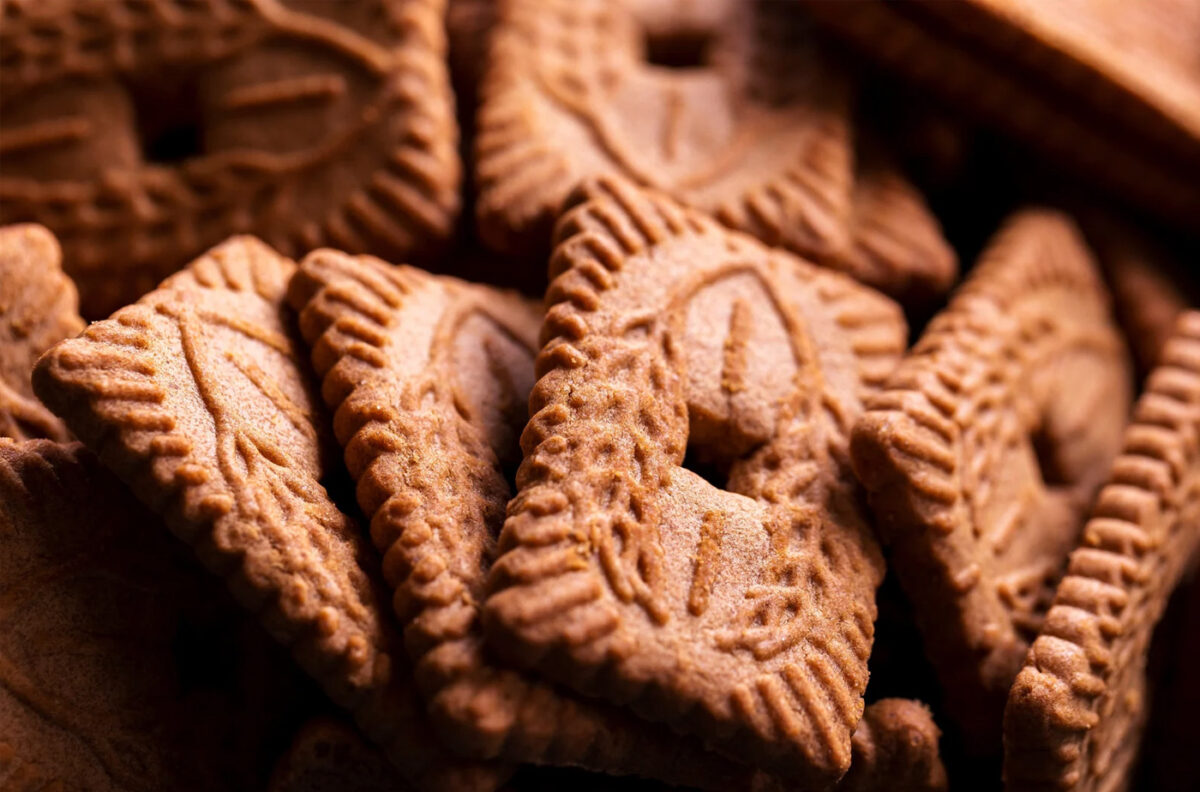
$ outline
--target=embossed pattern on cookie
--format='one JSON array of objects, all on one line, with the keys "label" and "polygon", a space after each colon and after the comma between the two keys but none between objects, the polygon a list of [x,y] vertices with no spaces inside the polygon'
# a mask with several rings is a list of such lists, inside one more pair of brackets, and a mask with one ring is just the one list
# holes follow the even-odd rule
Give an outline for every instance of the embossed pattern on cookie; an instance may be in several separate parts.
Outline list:
[{"label": "embossed pattern on cookie", "polygon": [[[850,473],[847,443],[864,392],[880,384],[904,351],[905,325],[897,305],[869,288],[727,229],[665,197],[608,177],[589,184],[559,222],[546,319],[515,499],[510,503],[484,614],[489,645],[512,661],[705,738],[710,746],[795,781],[818,786],[833,783],[850,765],[852,732],[861,717],[882,559],[859,503],[860,493]],[[721,472],[722,489],[684,466],[685,454]]]},{"label": "embossed pattern on cookie", "polygon": [[317,251],[304,259],[289,291],[289,302],[300,311],[300,325],[324,380],[323,393],[335,411],[334,425],[376,545],[384,555],[385,573],[429,712],[445,743],[466,755],[543,764],[576,765],[611,773],[638,775],[703,789],[764,788],[769,782],[749,769],[706,752],[698,740],[683,738],[615,707],[588,701],[531,676],[496,664],[486,653],[478,612],[510,490],[505,473],[520,461],[519,433],[527,420],[528,395],[534,380],[533,360],[543,313],[540,305],[500,290],[330,251]]},{"label": "embossed pattern on cookie", "polygon": [[0,789],[75,792],[147,792],[247,787],[253,780],[249,769],[255,757],[239,750],[257,739],[249,719],[238,721],[244,697],[221,669],[207,669],[202,679],[186,676],[177,661],[178,642],[190,636],[185,618],[190,603],[207,594],[203,572],[186,563],[161,525],[89,451],[78,444],[0,439]]},{"label": "embossed pattern on cookie", "polygon": [[[584,179],[613,174],[668,193],[680,201],[711,213],[726,224],[809,256],[825,257],[846,248],[853,160],[848,126],[849,88],[847,76],[823,55],[801,15],[772,0],[670,5],[671,14],[648,14],[664,4],[602,0],[500,0],[482,96],[476,149],[477,211],[481,234],[492,247],[507,253],[543,252],[549,247],[553,221],[569,192]],[[715,6],[724,13],[704,15]]]},{"label": "embossed pattern on cookie", "polygon": [[828,264],[882,291],[908,306],[924,306],[944,297],[958,276],[957,256],[942,234],[940,225],[916,187],[905,175],[889,153],[880,144],[868,143],[859,147],[853,191],[849,247]]},{"label": "embossed pattern on cookie", "polygon": [[283,252],[299,253],[327,243],[352,251],[405,256],[428,255],[449,239],[457,212],[460,166],[445,62],[444,0],[366,0],[354,3],[319,0],[152,0],[148,2],[5,0],[0,28],[0,151],[6,164],[0,176],[0,222],[35,221],[52,228],[64,246],[68,271],[79,284],[85,316],[100,317],[153,288],[159,280],[231,233],[256,233]]},{"label": "embossed pattern on cookie", "polygon": [[1130,399],[1131,377],[1125,347],[1110,318],[1108,297],[1086,246],[1068,218],[1048,210],[1028,210],[1014,216],[996,236],[963,286],[868,406],[854,430],[851,448],[856,472],[867,488],[883,539],[892,547],[895,569],[914,605],[929,653],[948,692],[948,701],[968,736],[982,751],[998,734],[1005,695],[1035,634],[1083,521],[1087,506],[1119,447]]},{"label": "embossed pattern on cookie", "polygon": [[409,780],[429,788],[491,788],[498,780],[498,768],[454,765],[426,732],[397,635],[368,570],[374,568],[369,546],[352,521],[338,510],[321,484],[333,451],[321,436],[320,405],[298,343],[290,336],[291,317],[283,298],[295,265],[252,237],[239,237],[213,249],[138,302],[46,353],[35,371],[35,390],[142,500],[165,517],[172,532],[191,545],[205,566],[225,579],[234,593],[340,704],[352,710],[367,735],[381,744]]},{"label": "embossed pattern on cookie", "polygon": [[1200,542],[1200,312],[1183,313],[1136,407],[1123,444],[1060,583],[1041,629],[1009,694],[1004,724],[1005,780],[1008,789],[1098,791],[1123,789],[1136,759],[1147,712],[1146,667],[1150,639],[1171,594]]},{"label": "embossed pattern on cookie", "polygon": [[23,439],[39,437],[62,441],[70,437],[66,427],[36,399],[30,381],[33,365],[39,355],[55,343],[82,330],[84,324],[78,313],[78,299],[74,285],[61,271],[61,250],[53,235],[43,227],[34,225],[16,225],[0,228],[0,377],[0,437]]}]

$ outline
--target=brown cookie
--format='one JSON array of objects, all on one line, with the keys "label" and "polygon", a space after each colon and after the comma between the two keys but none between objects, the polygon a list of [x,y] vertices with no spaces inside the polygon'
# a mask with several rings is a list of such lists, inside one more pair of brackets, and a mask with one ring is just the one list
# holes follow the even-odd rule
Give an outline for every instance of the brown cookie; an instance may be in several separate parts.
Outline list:
[{"label": "brown cookie", "polygon": [[[712,747],[786,778],[818,786],[833,783],[850,765],[852,732],[860,718],[875,615],[874,592],[884,569],[849,467],[847,438],[864,392],[883,380],[904,350],[905,325],[897,305],[863,285],[726,229],[662,196],[604,178],[587,185],[560,221],[542,341],[516,498],[510,503],[484,613],[489,644],[512,661],[701,737]],[[720,488],[684,466],[685,455],[712,474]]]},{"label": "brown cookie", "polygon": [[63,441],[70,437],[64,425],[37,400],[29,380],[34,362],[50,346],[81,331],[84,324],[78,313],[78,298],[74,285],[61,271],[61,250],[53,235],[40,225],[16,225],[0,228],[0,387],[0,436],[21,439],[40,437]]},{"label": "brown cookie", "polygon": [[257,736],[245,718],[235,680],[218,667],[189,675],[179,651],[193,642],[184,618],[192,603],[206,592],[204,575],[175,554],[176,545],[157,521],[82,445],[0,439],[0,789],[73,792],[250,789]]},{"label": "brown cookie", "polygon": [[337,509],[319,481],[330,471],[331,450],[318,429],[324,426],[313,379],[290,332],[291,317],[283,298],[295,265],[252,237],[238,237],[212,250],[139,301],[47,352],[34,371],[35,391],[150,506],[164,515],[172,532],[191,545],[207,568],[226,579],[232,590],[338,703],[352,710],[367,735],[379,743],[410,781],[425,788],[491,788],[499,779],[500,769],[481,765],[455,766],[427,733],[394,626],[368,572],[376,563],[355,524]]},{"label": "brown cookie", "polygon": [[476,143],[477,214],[482,238],[500,252],[536,255],[548,250],[554,219],[570,190],[586,178],[614,174],[666,192],[689,205],[711,212],[726,224],[807,255],[830,256],[846,247],[853,163],[849,126],[850,81],[816,45],[806,22],[785,3],[762,0],[709,3],[632,2],[605,0],[500,0],[482,97]]},{"label": "brown cookie", "polygon": [[1039,150],[1058,167],[1068,167],[1084,181],[1106,188],[1123,201],[1137,201],[1150,211],[1191,229],[1200,210],[1200,110],[1200,80],[1196,76],[1193,32],[1200,23],[1200,7],[1189,0],[1149,0],[1133,3],[1069,0],[1048,6],[1035,0],[968,0],[964,2],[889,2],[870,0],[840,3],[804,0],[805,9],[825,26],[850,40],[864,54],[950,103]]},{"label": "brown cookie", "polygon": [[855,278],[884,292],[907,306],[923,307],[940,299],[950,290],[958,275],[957,256],[943,236],[939,223],[926,204],[923,196],[881,144],[873,142],[860,144],[857,158],[850,224],[851,243],[848,249],[838,255],[831,265]]},{"label": "brown cookie", "polygon": [[919,702],[906,699],[883,699],[868,706],[852,738],[853,759],[850,769],[837,787],[838,792],[932,792],[948,789],[948,778],[938,752],[938,742],[941,734],[926,706]]},{"label": "brown cookie", "polygon": [[1189,311],[1180,318],[1175,334],[1163,350],[1161,362],[1148,379],[1107,484],[1102,489],[1040,631],[1010,692],[1004,721],[1005,779],[1008,789],[1120,790],[1128,785],[1147,711],[1145,672],[1150,639],[1173,590],[1200,543],[1200,341],[1200,313]]},{"label": "brown cookie", "polygon": [[99,0],[8,0],[2,5],[0,86],[0,222],[37,221],[56,231],[66,252],[67,270],[79,284],[85,316],[100,317],[153,288],[159,280],[231,233],[255,232],[281,250],[294,254],[328,243],[353,251],[409,256],[429,254],[449,239],[457,212],[460,165],[445,62],[444,0],[366,0],[352,3],[323,0],[201,0],[158,0],[130,5]]},{"label": "brown cookie", "polygon": [[528,395],[534,380],[533,360],[543,313],[538,304],[492,288],[331,251],[319,251],[305,258],[288,294],[324,382],[323,392],[336,412],[334,425],[377,547],[384,553],[386,575],[431,718],[444,742],[465,755],[544,764],[575,765],[610,773],[638,775],[703,789],[763,788],[768,782],[747,768],[709,754],[695,738],[684,738],[614,707],[592,702],[495,663],[485,652],[479,609],[510,491],[505,473],[520,461],[519,431],[526,424]]},{"label": "brown cookie", "polygon": [[976,751],[994,751],[1006,692],[1039,625],[1068,553],[1074,545],[1090,500],[1118,449],[1130,399],[1130,373],[1125,348],[1110,318],[1108,297],[1088,251],[1072,222],[1049,210],[1029,210],[1012,217],[989,246],[965,283],[868,406],[855,428],[851,447],[855,469],[868,490],[881,534],[892,549],[895,570],[911,601],[952,710]]},{"label": "brown cookie", "polygon": [[287,753],[279,761],[270,780],[268,792],[406,792],[411,789],[375,747],[367,743],[350,724],[331,718],[313,718],[301,727]]}]

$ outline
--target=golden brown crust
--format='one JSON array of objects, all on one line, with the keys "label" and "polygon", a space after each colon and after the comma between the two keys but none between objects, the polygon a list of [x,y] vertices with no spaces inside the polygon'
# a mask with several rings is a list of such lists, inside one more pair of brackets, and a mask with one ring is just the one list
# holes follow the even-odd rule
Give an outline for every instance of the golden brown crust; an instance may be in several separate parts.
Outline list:
[{"label": "golden brown crust", "polygon": [[321,485],[330,457],[313,380],[290,333],[291,317],[283,301],[295,265],[252,237],[239,237],[213,249],[138,302],[46,353],[35,372],[35,390],[143,501],[163,514],[172,532],[191,545],[203,563],[226,580],[234,593],[339,703],[353,711],[367,735],[379,742],[410,780],[433,788],[459,773],[474,773],[481,789],[497,783],[499,770],[487,767],[456,768],[425,732],[395,633],[379,595],[379,583],[369,576],[371,550],[352,521],[338,510]]},{"label": "golden brown crust", "polygon": [[[668,192],[680,201],[715,214],[722,222],[808,256],[823,256],[845,248],[852,176],[848,79],[819,49],[804,21],[784,4],[767,1],[717,4],[727,12],[705,21],[698,31],[685,29],[701,15],[681,13],[656,17],[671,20],[666,30],[636,6],[607,0],[500,0],[483,94],[476,147],[480,234],[494,248],[509,253],[544,253],[549,247],[552,223],[569,191],[584,179],[611,174]],[[681,71],[651,63],[642,34],[654,41],[710,40],[706,52],[694,53],[698,65]]]},{"label": "golden brown crust", "polygon": [[1130,397],[1131,379],[1125,348],[1109,316],[1108,297],[1087,249],[1071,222],[1055,212],[1028,210],[1013,217],[997,235],[947,309],[937,316],[880,393],[870,398],[854,432],[851,448],[855,469],[868,490],[883,538],[892,547],[897,575],[913,601],[929,653],[938,669],[953,709],[976,750],[988,751],[999,729],[1004,696],[1038,627],[1089,503],[1119,445]]},{"label": "golden brown crust", "polygon": [[[445,58],[444,0],[374,0],[346,3],[264,0],[155,0],[146,4],[94,0],[10,0],[3,4],[0,147],[6,162],[0,181],[0,221],[33,220],[51,227],[63,241],[68,271],[79,283],[85,316],[100,317],[151,289],[162,278],[232,232],[255,232],[279,249],[294,254],[328,243],[353,251],[409,256],[430,254],[449,239],[458,209],[459,161]],[[188,129],[199,141],[182,161],[155,162],[158,132]]]},{"label": "golden brown crust", "polygon": [[74,285],[61,271],[61,250],[55,237],[42,226],[25,224],[0,228],[0,327],[0,437],[23,439],[39,437],[62,441],[69,439],[67,428],[36,399],[30,380],[33,363],[48,347],[83,330],[83,322],[78,313],[78,299]]},{"label": "golden brown crust", "polygon": [[334,424],[383,563],[429,713],[443,740],[464,755],[543,764],[576,765],[610,773],[642,775],[684,785],[712,789],[752,787],[754,771],[708,754],[696,739],[686,739],[616,708],[595,703],[494,663],[486,654],[479,617],[484,584],[510,492],[503,470],[519,461],[518,433],[526,422],[537,334],[543,314],[539,305],[499,290],[325,250],[305,258],[288,294],[324,382],[323,391],[335,413]]},{"label": "golden brown crust", "polygon": [[1042,627],[1011,690],[1005,715],[1005,781],[1010,790],[1117,790],[1127,786],[1147,711],[1145,671],[1150,639],[1170,595],[1199,544],[1200,477],[1200,313],[1190,311],[1182,315],[1134,411],[1133,422],[1125,431],[1122,453],[1113,464],[1111,476],[1099,496]]},{"label": "golden brown crust", "polygon": [[[542,342],[516,497],[510,504],[484,614],[489,644],[512,661],[705,738],[711,746],[790,779],[819,785],[834,782],[851,762],[851,732],[860,718],[882,560],[859,507],[845,443],[862,394],[885,377],[904,348],[905,327],[897,305],[865,287],[725,229],[659,195],[609,178],[590,183],[560,221]],[[728,490],[717,489],[681,465],[690,438],[693,454],[728,468]]]}]

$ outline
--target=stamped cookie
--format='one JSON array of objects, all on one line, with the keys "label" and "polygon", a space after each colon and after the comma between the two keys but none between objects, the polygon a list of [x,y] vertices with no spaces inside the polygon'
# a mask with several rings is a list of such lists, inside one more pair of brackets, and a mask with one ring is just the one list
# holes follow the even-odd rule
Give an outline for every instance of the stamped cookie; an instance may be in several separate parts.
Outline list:
[{"label": "stamped cookie", "polygon": [[351,725],[332,718],[324,717],[313,719],[302,726],[288,751],[275,767],[267,792],[409,792],[412,788],[404,782],[395,769],[376,749],[365,741]]},{"label": "stamped cookie", "polygon": [[0,789],[81,792],[237,789],[250,788],[256,736],[241,711],[244,701],[233,677],[217,667],[190,676],[178,661],[177,650],[191,638],[184,616],[191,602],[204,593],[206,579],[180,556],[159,523],[91,453],[78,444],[0,439]]},{"label": "stamped cookie", "polygon": [[1047,210],[1028,210],[1015,215],[997,235],[947,309],[934,318],[916,346],[868,404],[853,433],[851,448],[855,470],[868,490],[882,536],[892,549],[895,570],[913,604],[929,653],[947,693],[947,702],[976,750],[995,750],[1005,695],[1039,626],[1066,558],[1077,539],[1090,500],[1118,449],[1130,401],[1131,379],[1125,347],[1110,319],[1108,297],[1090,254],[1072,223],[1063,215]]},{"label": "stamped cookie", "polygon": [[881,290],[907,306],[924,307],[945,296],[958,276],[957,256],[942,234],[940,225],[916,187],[901,170],[889,152],[878,143],[864,142],[858,149],[850,225],[850,243],[847,250],[837,255],[831,265],[860,281]]},{"label": "stamped cookie", "polygon": [[79,285],[85,316],[100,317],[155,287],[159,280],[231,233],[254,232],[289,255],[330,243],[349,250],[407,257],[430,254],[450,237],[458,209],[459,164],[456,131],[445,63],[444,0],[199,0],[154,0],[134,4],[101,0],[7,0],[2,5],[0,83],[0,222],[35,221],[50,227],[63,243],[68,271]]},{"label": "stamped cookie", "polygon": [[[863,393],[882,381],[904,350],[905,325],[897,305],[867,287],[724,228],[662,196],[610,178],[589,183],[559,224],[546,317],[517,484],[492,570],[484,616],[489,644],[509,660],[699,736],[712,747],[796,782],[827,786],[844,773],[851,760],[851,733],[861,717],[882,559],[863,512],[849,465],[847,442]],[[714,485],[684,465],[685,454],[714,477]]]},{"label": "stamped cookie", "polygon": [[585,178],[612,174],[664,191],[685,203],[710,212],[729,225],[808,255],[830,255],[846,247],[853,163],[848,116],[851,93],[847,77],[820,49],[803,19],[788,4],[763,0],[705,3],[592,0],[499,0],[477,130],[476,171],[480,233],[489,245],[508,254],[538,254],[549,248],[553,223],[567,194]]},{"label": "stamped cookie", "polygon": [[171,530],[191,546],[208,569],[225,578],[232,590],[338,703],[353,711],[365,733],[380,744],[409,780],[429,788],[491,788],[498,779],[499,768],[453,765],[427,732],[395,628],[379,595],[380,585],[366,573],[377,563],[354,523],[337,509],[320,483],[329,470],[331,443],[322,443],[320,405],[299,345],[289,334],[292,318],[283,298],[295,265],[252,237],[238,237],[213,249],[139,301],[47,352],[33,374],[37,393],[150,507],[164,515]]},{"label": "stamped cookie", "polygon": [[1145,672],[1150,639],[1171,594],[1200,542],[1200,313],[1190,311],[1182,316],[1135,408],[1131,425],[1125,431],[1122,450],[1097,500],[1040,631],[1009,694],[1004,723],[1006,788],[1025,790],[1116,790],[1127,786],[1147,713]]},{"label": "stamped cookie", "polygon": [[55,237],[44,228],[34,225],[16,225],[0,228],[0,386],[0,437],[19,439],[40,437],[63,441],[70,436],[64,425],[39,402],[33,392],[30,379],[34,361],[50,346],[81,331],[84,324],[78,313],[78,299],[74,284],[61,272],[61,251]]},{"label": "stamped cookie", "polygon": [[1106,188],[1125,202],[1137,201],[1150,211],[1191,229],[1200,210],[1200,193],[1195,186],[1200,172],[1200,80],[1196,73],[1194,31],[1200,22],[1200,7],[1189,0],[1149,0],[1133,3],[1069,0],[1048,4],[1027,0],[965,0],[961,2],[913,2],[801,0],[807,13],[848,40],[863,54],[994,127],[1017,137],[1090,183]]},{"label": "stamped cookie", "polygon": [[336,411],[334,425],[375,542],[384,556],[385,573],[431,717],[445,743],[468,756],[560,765],[576,765],[610,773],[633,774],[706,789],[754,788],[753,771],[710,754],[694,738],[688,740],[612,706],[590,702],[527,675],[495,664],[485,651],[478,610],[510,491],[505,473],[520,462],[519,430],[526,424],[528,395],[534,380],[533,360],[543,313],[540,305],[500,290],[330,251],[317,251],[304,260],[288,294],[324,382],[323,392]]}]

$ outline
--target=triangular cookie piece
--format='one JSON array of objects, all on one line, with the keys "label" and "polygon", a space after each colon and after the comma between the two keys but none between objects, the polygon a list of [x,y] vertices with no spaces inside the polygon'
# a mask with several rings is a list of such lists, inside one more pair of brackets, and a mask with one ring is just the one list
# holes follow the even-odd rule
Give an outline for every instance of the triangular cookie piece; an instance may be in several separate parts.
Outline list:
[{"label": "triangular cookie piece", "polygon": [[337,702],[351,710],[366,734],[379,743],[411,782],[430,789],[491,789],[501,780],[500,767],[461,764],[449,758],[428,732],[395,628],[370,570],[377,568],[371,549],[353,522],[337,508],[321,484],[333,460],[313,379],[291,330],[293,318],[283,299],[295,265],[252,237],[238,237],[212,250],[138,302],[46,353],[35,371],[35,390],[146,504],[163,514],[168,525],[267,627]]}]

